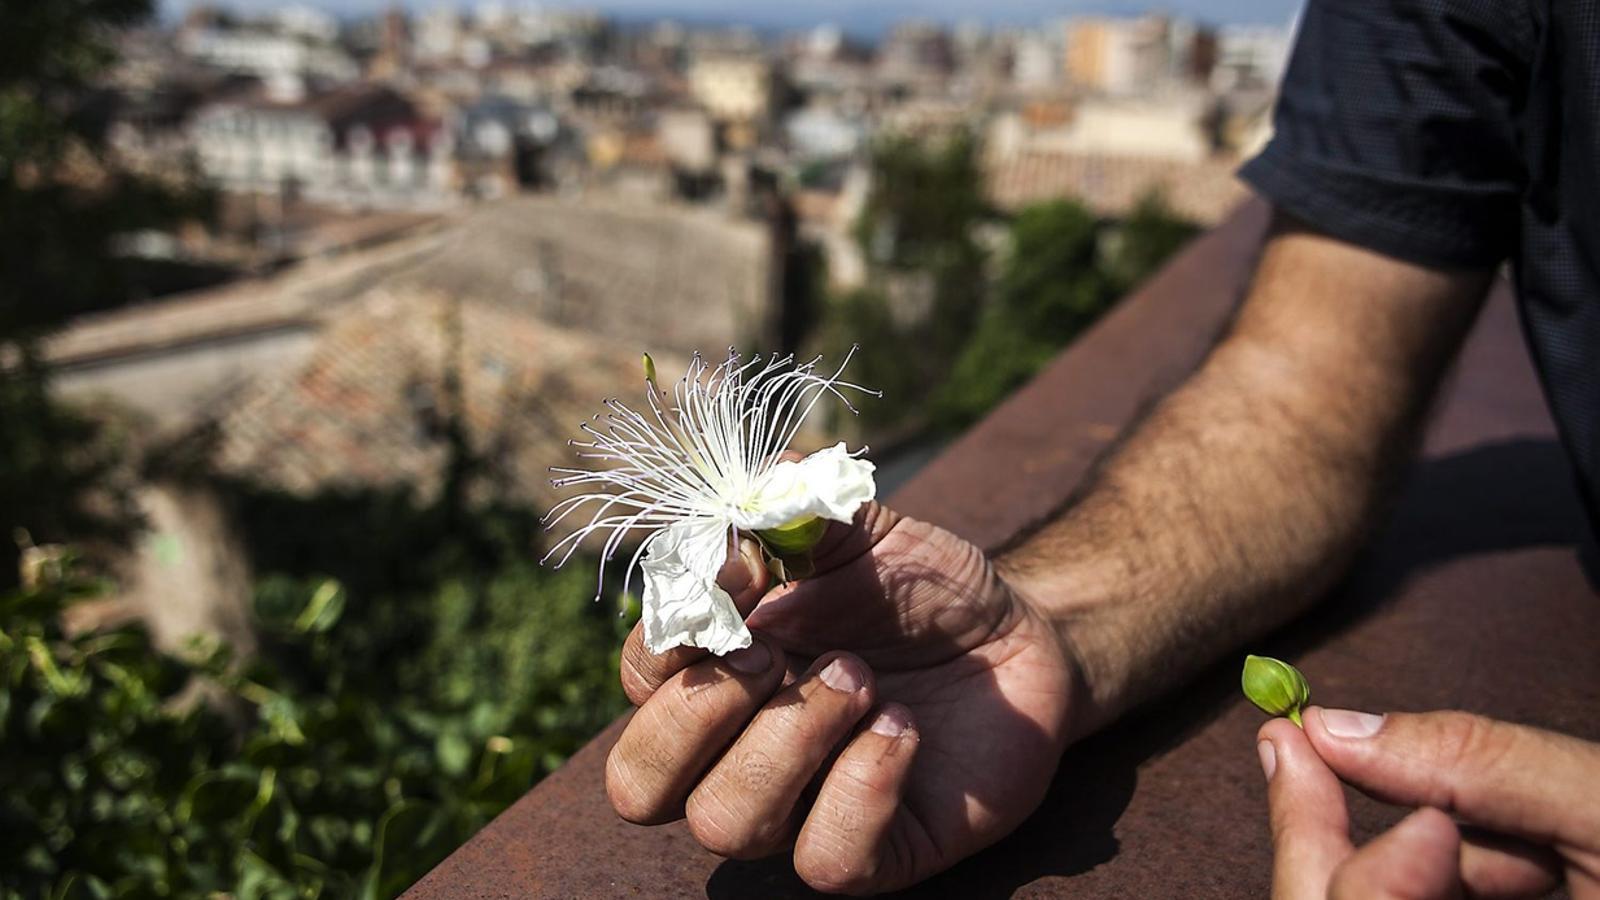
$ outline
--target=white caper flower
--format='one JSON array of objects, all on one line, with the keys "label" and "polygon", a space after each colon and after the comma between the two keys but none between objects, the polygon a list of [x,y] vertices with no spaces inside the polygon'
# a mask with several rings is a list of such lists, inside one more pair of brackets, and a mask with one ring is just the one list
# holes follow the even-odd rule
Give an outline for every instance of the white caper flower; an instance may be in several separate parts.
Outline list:
[{"label": "white caper flower", "polygon": [[618,400],[606,400],[607,413],[582,426],[591,439],[571,442],[580,457],[606,461],[610,466],[594,470],[557,468],[556,486],[594,485],[593,491],[561,500],[546,518],[551,529],[579,509],[587,510],[589,521],[554,544],[545,558],[563,565],[588,535],[609,531],[602,550],[597,599],[603,586],[605,566],[629,534],[649,532],[628,566],[623,590],[630,588],[635,567],[643,575],[642,617],[646,647],[655,654],[680,646],[702,647],[720,655],[749,646],[753,640],[729,594],[715,580],[741,534],[756,534],[774,557],[809,552],[820,537],[826,521],[850,522],[859,508],[875,497],[874,466],[839,443],[797,462],[780,460],[809,415],[825,397],[833,397],[855,412],[844,392],[877,393],[840,379],[854,349],[832,375],[817,374],[820,357],[799,365],[792,356],[743,359],[732,350],[724,363],[711,368],[698,354],[668,395],[657,383],[654,361],[645,356],[647,411],[641,414]]}]

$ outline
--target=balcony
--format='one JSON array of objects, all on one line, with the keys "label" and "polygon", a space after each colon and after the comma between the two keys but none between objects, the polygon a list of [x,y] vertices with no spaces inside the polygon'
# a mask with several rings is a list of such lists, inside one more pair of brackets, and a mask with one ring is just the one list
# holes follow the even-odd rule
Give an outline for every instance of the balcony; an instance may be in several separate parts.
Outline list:
[{"label": "balcony", "polygon": [[[1594,585],[1597,557],[1523,343],[1509,293],[1502,285],[1484,313],[1431,421],[1426,443],[1391,519],[1335,596],[1309,617],[1251,649],[1294,659],[1327,701],[1364,710],[1459,708],[1600,739],[1600,604]],[[1042,807],[1015,835],[904,895],[924,897],[1237,897],[1269,894],[1271,856],[1263,783],[1253,747],[1261,716],[1238,696],[1238,659],[1230,657],[1188,687],[1070,750]],[[1064,504],[1123,430],[1200,361],[1240,299],[1269,217],[1261,203],[1250,203],[1201,239],[1054,362],[1048,370],[951,447],[889,502],[993,549]],[[724,861],[700,849],[682,824],[646,829],[619,820],[604,800],[602,764],[623,723],[610,727],[412,889],[415,900],[475,897],[631,897],[792,898],[812,896],[783,857],[753,863]],[[1351,811],[1357,840],[1366,840],[1398,819],[1399,812],[1354,796]]]}]

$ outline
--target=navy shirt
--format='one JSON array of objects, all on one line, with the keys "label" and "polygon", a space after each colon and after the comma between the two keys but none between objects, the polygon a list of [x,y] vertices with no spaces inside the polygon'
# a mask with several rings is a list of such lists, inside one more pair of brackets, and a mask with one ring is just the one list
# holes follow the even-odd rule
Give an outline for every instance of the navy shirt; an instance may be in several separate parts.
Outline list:
[{"label": "navy shirt", "polygon": [[1600,522],[1600,4],[1592,0],[1309,0],[1276,112],[1276,135],[1262,154],[1245,166],[1240,175],[1280,208],[1323,233],[1408,261],[1442,267],[1493,267],[1510,259],[1534,356],[1593,521]]}]

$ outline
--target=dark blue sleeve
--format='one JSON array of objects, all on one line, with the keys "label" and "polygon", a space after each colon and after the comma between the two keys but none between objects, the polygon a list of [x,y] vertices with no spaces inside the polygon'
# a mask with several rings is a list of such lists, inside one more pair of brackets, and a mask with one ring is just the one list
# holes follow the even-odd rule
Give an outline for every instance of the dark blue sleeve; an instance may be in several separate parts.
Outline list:
[{"label": "dark blue sleeve", "polygon": [[1242,169],[1240,176],[1283,211],[1332,236],[1406,260],[1427,265],[1485,267],[1502,263],[1515,249],[1524,172],[1516,127],[1527,83],[1534,24],[1522,0],[1308,0],[1275,115],[1275,134],[1265,150]]}]

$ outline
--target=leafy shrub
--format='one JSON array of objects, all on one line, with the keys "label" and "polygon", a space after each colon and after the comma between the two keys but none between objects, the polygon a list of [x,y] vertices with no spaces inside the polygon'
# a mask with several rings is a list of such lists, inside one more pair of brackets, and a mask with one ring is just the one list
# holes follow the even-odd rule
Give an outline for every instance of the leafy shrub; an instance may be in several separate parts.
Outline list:
[{"label": "leafy shrub", "polygon": [[860,423],[871,441],[914,441],[932,431],[950,433],[968,427],[1039,371],[1057,353],[1196,234],[1197,227],[1173,214],[1158,192],[1148,195],[1121,221],[1101,219],[1075,199],[1047,201],[1023,209],[1007,221],[986,205],[980,147],[972,136],[959,133],[946,141],[924,141],[905,137],[886,139],[872,149],[873,186],[855,231],[868,265],[868,282],[860,288],[816,300],[811,344],[833,359],[856,343],[864,349],[851,374],[861,383],[883,390],[889,402],[866,405]]},{"label": "leafy shrub", "polygon": [[1160,266],[1198,232],[1194,225],[1174,216],[1158,194],[1146,197],[1124,221],[1102,221],[1080,203],[1068,200],[1044,202],[1022,209],[1010,224],[1006,253],[981,316],[948,370],[931,405],[932,424],[947,431],[966,428],[1041,370],[1056,354]]},{"label": "leafy shrub", "polygon": [[622,627],[590,602],[592,587],[583,573],[548,573],[518,562],[475,582],[446,580],[415,613],[435,623],[431,638],[392,667],[393,683],[371,692],[379,673],[349,668],[341,644],[364,624],[346,615],[353,606],[336,580],[264,578],[255,603],[266,650],[257,660],[237,663],[223,646],[197,644],[180,660],[158,654],[138,626],[71,636],[60,627],[61,611],[99,590],[69,576],[0,597],[0,830],[0,894],[7,896],[186,896],[221,891],[245,897],[393,896],[406,888],[620,712],[615,650]]}]

